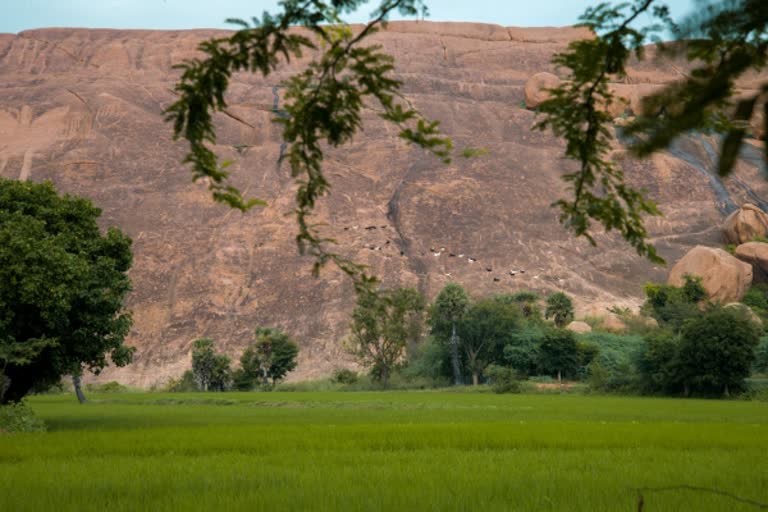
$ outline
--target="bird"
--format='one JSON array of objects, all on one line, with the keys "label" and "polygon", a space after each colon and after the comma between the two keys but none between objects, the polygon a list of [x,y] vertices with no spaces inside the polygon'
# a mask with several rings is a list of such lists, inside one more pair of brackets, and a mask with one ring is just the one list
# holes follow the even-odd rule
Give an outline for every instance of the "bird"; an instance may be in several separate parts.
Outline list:
[{"label": "bird", "polygon": [[510,276],[515,276],[517,272],[513,270],[510,270],[509,273]]},{"label": "bird", "polygon": [[442,254],[439,252],[435,252],[432,254],[436,257],[438,257]]},{"label": "bird", "polygon": [[463,254],[459,254],[458,257],[460,258],[464,258],[465,255]]},{"label": "bird", "polygon": [[493,280],[494,282],[498,282],[501,280],[497,277],[494,277]]},{"label": "bird", "polygon": [[486,267],[486,271],[488,272],[492,272],[493,271],[491,267]]},{"label": "bird", "polygon": [[469,257],[468,259],[469,263],[473,263],[477,261],[475,258]]},{"label": "bird", "polygon": [[449,253],[449,257],[454,257],[457,256],[453,253]]},{"label": "bird", "polygon": [[369,230],[374,230],[378,228],[375,226],[368,226],[364,229]]}]

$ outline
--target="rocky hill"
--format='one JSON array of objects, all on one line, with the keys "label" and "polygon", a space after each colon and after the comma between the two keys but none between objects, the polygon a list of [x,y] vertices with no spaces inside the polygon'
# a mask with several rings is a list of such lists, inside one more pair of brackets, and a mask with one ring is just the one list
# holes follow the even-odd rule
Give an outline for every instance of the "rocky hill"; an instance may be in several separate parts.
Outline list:
[{"label": "rocky hill", "polygon": [[[174,64],[194,54],[197,42],[221,32],[44,29],[0,36],[0,175],[16,179],[52,180],[61,190],[89,197],[104,210],[103,225],[118,225],[134,239],[135,262],[131,274],[135,289],[129,300],[136,321],[129,342],[139,348],[133,366],[107,372],[105,377],[144,387],[179,374],[188,366],[192,339],[209,335],[235,358],[250,340],[255,325],[279,326],[295,336],[303,346],[296,377],[323,376],[346,361],[341,345],[354,299],[349,281],[332,267],[315,280],[310,275],[311,260],[297,256],[291,211],[294,187],[286,169],[277,166],[282,142],[272,120],[281,103],[280,81],[295,72],[301,61],[265,81],[247,74],[235,76],[227,114],[220,116],[219,154],[234,160],[234,181],[250,195],[268,200],[270,206],[242,215],[212,202],[203,184],[192,184],[189,172],[180,162],[186,147],[173,141],[162,112],[173,100]],[[470,24],[397,22],[374,38],[394,55],[407,99],[429,116],[440,120],[459,146],[486,147],[488,155],[446,166],[403,144],[371,111],[366,116],[365,132],[350,145],[332,153],[326,166],[334,191],[320,206],[318,219],[329,223],[327,234],[339,240],[340,250],[367,264],[388,285],[414,285],[432,297],[448,280],[461,283],[477,296],[526,289],[542,291],[563,290],[577,297],[582,310],[609,305],[636,306],[641,300],[641,285],[648,280],[665,280],[667,269],[647,263],[614,236],[598,236],[598,249],[570,237],[559,224],[551,203],[565,192],[559,177],[571,164],[561,160],[562,145],[549,134],[529,131],[536,114],[524,107],[524,86],[533,73],[553,70],[549,59],[572,39],[587,35],[570,28],[526,29]],[[759,149],[749,147],[733,178],[724,183],[709,173],[716,148],[712,140],[698,136],[684,139],[671,150],[642,163],[626,157],[619,146],[615,152],[633,184],[647,188],[666,214],[649,224],[662,255],[673,262],[695,244],[722,245],[719,226],[724,216],[746,201],[766,205],[768,187],[759,172]],[[636,64],[622,87],[629,95],[680,77],[680,65]],[[739,87],[755,87],[754,80],[746,79]]]}]

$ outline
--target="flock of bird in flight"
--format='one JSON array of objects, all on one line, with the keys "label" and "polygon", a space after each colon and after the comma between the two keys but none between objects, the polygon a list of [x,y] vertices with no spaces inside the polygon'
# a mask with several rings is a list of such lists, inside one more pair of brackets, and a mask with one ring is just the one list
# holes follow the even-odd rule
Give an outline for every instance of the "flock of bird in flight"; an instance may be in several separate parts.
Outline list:
[{"label": "flock of bird in flight", "polygon": [[[445,255],[449,258],[455,258],[461,260],[466,260],[467,264],[471,265],[476,264],[488,273],[493,273],[493,268],[490,266],[483,266],[475,257],[462,253],[452,252],[444,247],[435,247],[433,246],[428,249],[435,258],[439,258]],[[390,249],[394,249],[394,245],[390,239],[386,239],[384,243],[379,245],[368,243],[364,243],[361,247],[373,251],[386,251]],[[380,229],[384,230],[390,227],[387,225],[370,225],[363,228],[366,232],[372,232]],[[525,274],[525,270],[508,270],[508,276],[513,277],[519,274]],[[344,231],[354,230],[358,230],[359,226],[344,227]],[[494,274],[493,279],[494,282],[500,282],[501,278]],[[400,256],[405,256],[405,252],[401,248],[399,251]],[[445,273],[445,277],[451,277],[451,273]],[[427,256],[422,251],[421,256]]]}]

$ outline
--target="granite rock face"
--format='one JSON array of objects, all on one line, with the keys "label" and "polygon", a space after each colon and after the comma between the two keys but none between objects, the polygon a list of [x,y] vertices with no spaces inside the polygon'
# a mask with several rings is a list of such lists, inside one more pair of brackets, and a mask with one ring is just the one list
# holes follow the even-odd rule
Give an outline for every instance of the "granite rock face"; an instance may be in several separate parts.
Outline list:
[{"label": "granite rock face", "polygon": [[[124,369],[108,369],[101,378],[142,386],[161,383],[189,367],[191,341],[205,335],[235,359],[251,340],[255,326],[281,327],[301,343],[299,366],[291,378],[318,377],[350,362],[342,347],[355,297],[350,283],[339,271],[328,267],[317,280],[310,276],[312,261],[297,254],[291,212],[295,188],[287,170],[276,164],[282,148],[279,128],[271,121],[282,103],[281,81],[295,73],[307,60],[291,63],[266,80],[249,74],[234,75],[226,114],[218,115],[219,137],[216,149],[222,158],[233,160],[233,183],[270,205],[244,215],[213,203],[203,183],[192,183],[188,169],[181,162],[186,146],[173,140],[162,111],[173,102],[176,73],[171,66],[195,55],[196,45],[205,38],[224,35],[220,30],[154,31],[44,29],[0,36],[0,175],[7,178],[54,182],[61,191],[87,196],[103,209],[102,225],[118,225],[134,239],[133,291],[128,302],[136,320],[128,342],[138,348],[134,364]],[[316,221],[329,223],[325,233],[339,241],[339,251],[369,266],[386,286],[415,285],[431,298],[449,281],[460,282],[475,296],[529,289],[544,293],[561,290],[576,297],[577,308],[592,305],[634,307],[642,301],[642,283],[665,279],[666,269],[643,260],[614,234],[595,233],[597,249],[562,229],[550,204],[567,192],[559,176],[575,168],[562,158],[563,144],[550,134],[530,131],[537,115],[524,107],[526,81],[538,72],[559,73],[549,62],[573,39],[590,35],[578,29],[526,29],[474,24],[394,22],[374,39],[396,58],[396,72],[406,98],[429,117],[439,120],[457,145],[487,148],[488,155],[445,165],[402,143],[373,110],[365,112],[365,130],[349,145],[329,152],[325,169],[334,189],[318,206]],[[738,163],[734,181],[721,182],[711,174],[713,139],[688,137],[672,150],[644,161],[632,160],[618,143],[614,154],[632,185],[646,188],[666,214],[647,223],[662,256],[673,262],[697,244],[718,245],[722,218],[751,197],[768,197],[768,188],[750,158]],[[662,65],[646,62],[632,64],[624,84],[628,98],[678,78],[682,64]],[[754,76],[737,84],[745,91],[758,85]]]}]

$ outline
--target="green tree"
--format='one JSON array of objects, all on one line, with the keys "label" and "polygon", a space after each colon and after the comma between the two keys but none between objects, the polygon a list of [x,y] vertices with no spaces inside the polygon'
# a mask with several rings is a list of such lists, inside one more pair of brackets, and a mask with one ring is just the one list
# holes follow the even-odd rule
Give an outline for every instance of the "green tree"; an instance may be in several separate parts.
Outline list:
[{"label": "green tree", "polygon": [[469,297],[463,287],[455,283],[449,283],[441,291],[436,298],[430,312],[430,321],[433,335],[443,338],[448,326],[450,330],[449,344],[454,385],[462,385],[461,367],[459,355],[459,341],[457,333],[457,324],[466,313],[470,303]]},{"label": "green tree", "polygon": [[38,184],[0,179],[0,283],[0,370],[0,403],[20,401],[32,388],[44,388],[59,382],[63,374],[80,375],[84,369],[97,373],[111,361],[119,367],[130,363],[133,349],[122,344],[131,326],[131,316],[124,308],[124,300],[131,287],[127,274],[132,260],[130,239],[114,227],[102,234],[97,223],[101,211],[85,199],[58,195],[51,183]]},{"label": "green tree", "polygon": [[520,375],[530,375],[535,374],[538,368],[539,354],[539,347],[547,329],[547,325],[536,322],[536,323],[525,325],[511,334],[510,340],[503,350],[503,356],[508,365],[515,369]]},{"label": "green tree", "polygon": [[640,387],[642,391],[650,393],[660,392],[667,394],[679,392],[683,385],[682,373],[679,367],[680,347],[680,337],[668,331],[658,331],[644,339],[644,347],[639,356],[637,364],[640,376]]},{"label": "green tree", "polygon": [[515,305],[519,309],[523,316],[530,321],[536,321],[541,319],[541,313],[539,303],[541,297],[538,293],[526,290],[510,294],[502,294],[494,296],[494,299],[502,303]]},{"label": "green tree", "polygon": [[228,388],[231,377],[229,357],[223,354],[217,354],[214,350],[214,341],[207,338],[203,338],[193,341],[192,362],[192,371],[198,387],[203,391],[224,391]]},{"label": "green tree", "polygon": [[386,388],[394,368],[403,358],[407,344],[415,342],[421,337],[425,303],[425,299],[417,290],[409,288],[398,288],[393,290],[381,291],[377,293],[359,293],[352,318],[350,341],[351,352],[365,365],[370,366],[372,377]]},{"label": "green tree", "polygon": [[539,368],[544,374],[551,375],[556,375],[558,382],[561,382],[563,376],[570,377],[575,376],[578,369],[578,346],[574,334],[570,331],[562,329],[549,329],[545,334],[543,339],[539,348]]},{"label": "green tree", "polygon": [[235,382],[239,389],[254,389],[260,382],[264,389],[270,389],[288,373],[296,368],[299,348],[296,342],[280,329],[264,327],[258,327],[255,331],[256,341],[246,349],[240,359],[241,367],[235,374]]},{"label": "green tree", "polygon": [[484,368],[490,363],[502,360],[504,347],[509,344],[512,335],[522,324],[521,316],[518,310],[514,305],[506,304],[493,299],[485,299],[471,305],[458,325],[460,347],[465,354],[473,385],[479,384],[479,378]]},{"label": "green tree", "polygon": [[678,333],[686,320],[702,315],[699,303],[707,296],[700,277],[684,275],[684,286],[680,287],[663,284],[646,284],[644,289],[646,296],[646,301],[643,306],[643,310],[658,321],[660,325],[667,327]]},{"label": "green tree", "polygon": [[741,312],[730,308],[713,308],[701,317],[686,322],[682,329],[677,370],[682,380],[686,397],[691,390],[707,394],[722,394],[729,397],[731,391],[742,388],[744,379],[749,376],[752,364],[755,360],[755,349],[758,345],[760,333],[754,322]]},{"label": "green tree", "polygon": [[558,328],[563,328],[574,319],[574,311],[572,299],[562,292],[557,292],[548,296],[546,302],[545,318],[548,319],[551,317]]}]

